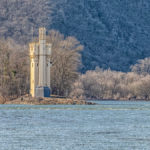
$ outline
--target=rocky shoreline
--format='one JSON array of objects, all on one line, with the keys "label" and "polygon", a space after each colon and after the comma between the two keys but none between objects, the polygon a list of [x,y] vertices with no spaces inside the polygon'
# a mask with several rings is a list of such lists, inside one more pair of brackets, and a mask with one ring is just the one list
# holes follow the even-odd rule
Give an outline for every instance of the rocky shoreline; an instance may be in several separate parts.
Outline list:
[{"label": "rocky shoreline", "polygon": [[12,100],[5,99],[4,98],[2,99],[1,97],[0,101],[0,104],[14,104],[18,105],[16,104],[23,105],[92,105],[96,104],[92,102],[88,102],[84,100],[79,100],[67,98],[58,98],[54,97],[48,98],[33,98],[29,96],[23,96],[16,99]]}]

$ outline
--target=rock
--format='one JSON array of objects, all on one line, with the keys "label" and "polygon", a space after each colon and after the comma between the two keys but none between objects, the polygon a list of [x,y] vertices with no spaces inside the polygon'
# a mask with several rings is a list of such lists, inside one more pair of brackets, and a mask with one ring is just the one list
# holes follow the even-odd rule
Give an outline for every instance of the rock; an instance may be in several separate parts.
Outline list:
[{"label": "rock", "polygon": [[0,96],[0,104],[6,104],[4,103],[8,100],[2,96]]}]

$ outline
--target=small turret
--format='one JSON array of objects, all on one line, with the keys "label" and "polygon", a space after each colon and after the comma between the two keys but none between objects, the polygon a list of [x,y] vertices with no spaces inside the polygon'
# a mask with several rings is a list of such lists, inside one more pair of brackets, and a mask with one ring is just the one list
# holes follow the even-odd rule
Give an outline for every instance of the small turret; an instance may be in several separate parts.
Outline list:
[{"label": "small turret", "polygon": [[30,57],[38,56],[39,54],[38,43],[30,43],[29,45],[30,53]]},{"label": "small turret", "polygon": [[46,29],[44,28],[39,28],[39,43],[40,41],[41,40],[46,40]]}]

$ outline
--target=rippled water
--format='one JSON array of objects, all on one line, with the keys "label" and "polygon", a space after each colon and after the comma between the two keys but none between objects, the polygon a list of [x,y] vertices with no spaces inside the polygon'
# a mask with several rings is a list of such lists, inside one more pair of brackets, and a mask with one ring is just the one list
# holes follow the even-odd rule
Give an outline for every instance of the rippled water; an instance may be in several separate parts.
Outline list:
[{"label": "rippled water", "polygon": [[0,150],[150,150],[150,102],[134,102],[112,101],[100,101],[99,105],[87,106],[64,105],[52,106],[36,106],[14,105],[0,105]]}]

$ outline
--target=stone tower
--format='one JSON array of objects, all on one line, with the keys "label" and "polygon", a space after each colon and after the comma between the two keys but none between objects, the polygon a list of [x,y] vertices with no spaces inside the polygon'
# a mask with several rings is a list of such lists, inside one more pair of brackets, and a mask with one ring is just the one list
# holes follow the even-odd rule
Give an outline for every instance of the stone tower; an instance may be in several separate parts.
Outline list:
[{"label": "stone tower", "polygon": [[30,54],[30,93],[32,96],[33,97],[50,97],[50,69],[51,65],[50,61],[51,51],[51,44],[46,42],[46,29],[44,28],[40,28],[39,31],[39,40],[38,42],[34,42],[29,44]]}]

